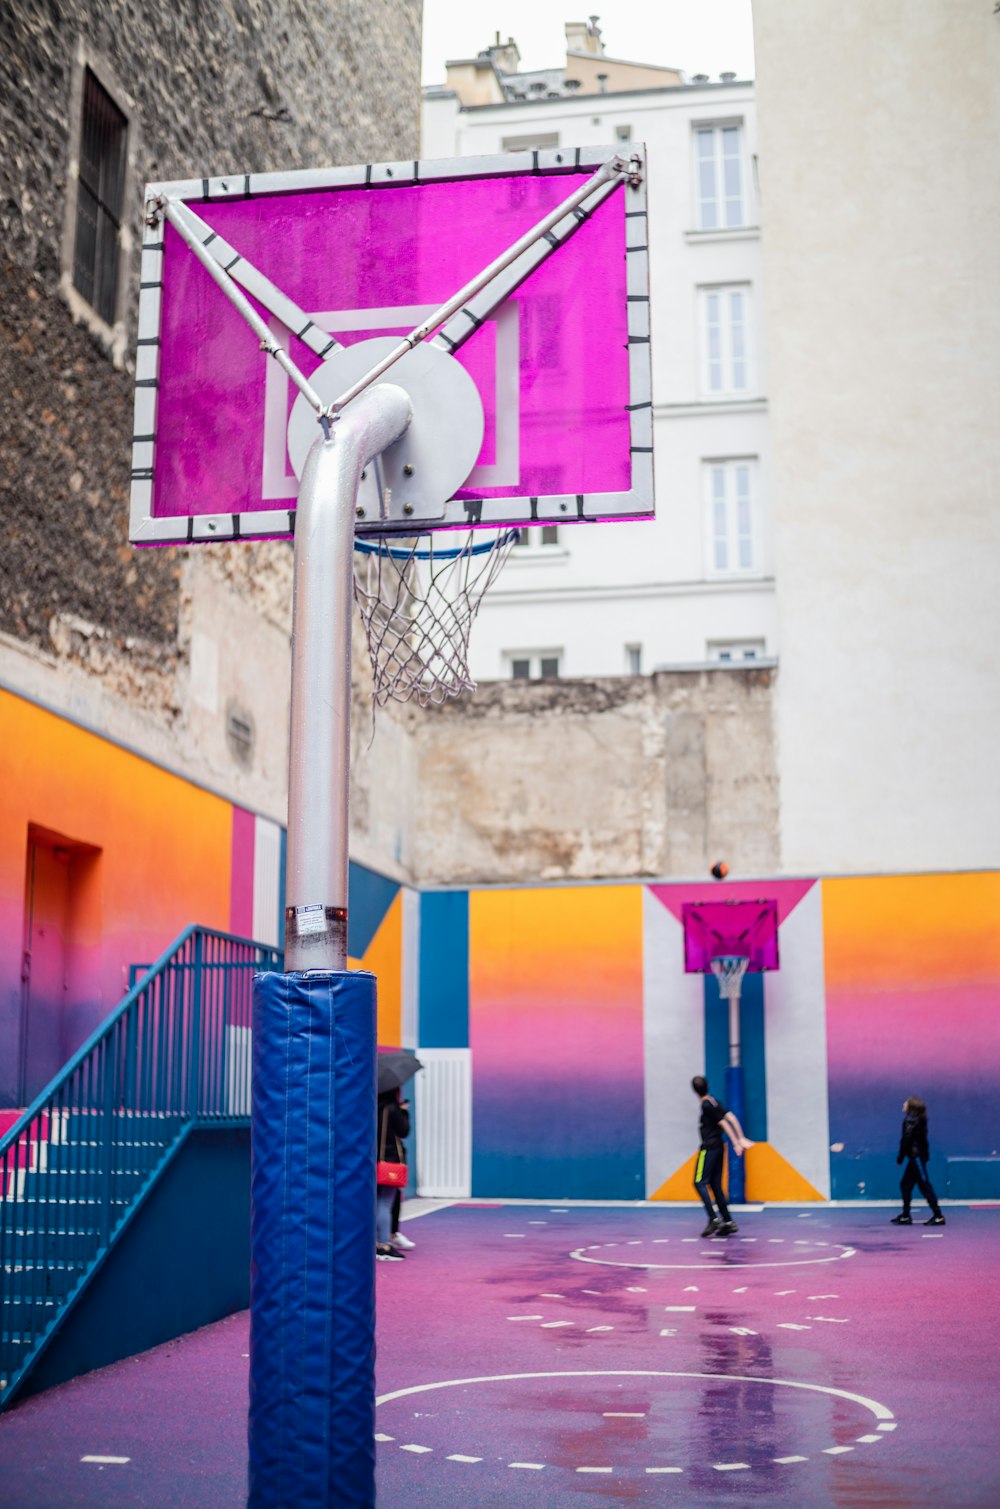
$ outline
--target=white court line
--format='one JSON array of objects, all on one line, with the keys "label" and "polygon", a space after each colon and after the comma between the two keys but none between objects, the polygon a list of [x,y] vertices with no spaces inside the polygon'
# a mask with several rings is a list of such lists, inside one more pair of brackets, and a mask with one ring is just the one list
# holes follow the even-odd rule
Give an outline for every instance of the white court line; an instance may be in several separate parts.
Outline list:
[{"label": "white court line", "polygon": [[119,1456],[101,1455],[86,1455],[80,1458],[81,1463],[116,1465],[123,1465],[130,1462],[132,1458]]},{"label": "white court line", "polygon": [[806,1456],[796,1455],[772,1459],[775,1463],[782,1464],[796,1463],[809,1460]]},{"label": "white court line", "polygon": [[854,1446],[845,1446],[841,1445],[823,1449],[824,1454],[838,1455],[854,1451]]},{"label": "white court line", "polygon": [[504,1238],[512,1238],[523,1239],[526,1235],[523,1233],[503,1233]]},{"label": "white court line", "polygon": [[696,1305],[667,1305],[663,1309],[669,1313],[693,1313],[696,1309]]},{"label": "white court line", "polygon": [[863,1435],[856,1438],[858,1442],[868,1444],[879,1441],[884,1438],[877,1434],[869,1434],[867,1435]]},{"label": "white court line", "polygon": [[556,1321],[543,1323],[542,1328],[555,1328],[573,1326],[574,1322],[567,1320],[560,1320]]},{"label": "white court line", "polygon": [[609,1412],[603,1412],[604,1418],[636,1418],[641,1419],[646,1417],[644,1412]]},{"label": "white court line", "polygon": [[405,1444],[400,1447],[401,1450],[417,1454],[424,1454],[433,1452],[433,1448],[417,1444]]},{"label": "white court line", "polygon": [[663,1467],[647,1467],[645,1470],[647,1474],[674,1474],[683,1472],[683,1468],[668,1466]]},{"label": "white court line", "polygon": [[396,1439],[392,1436],[384,1433],[377,1432],[374,1439],[377,1441],[386,1442],[392,1442]]},{"label": "white court line", "polygon": [[507,1464],[510,1469],[533,1470],[544,1470],[545,1464],[522,1462],[511,1462]]},{"label": "white court line", "polygon": [[609,1474],[614,1470],[609,1466],[579,1466],[575,1469],[577,1473],[602,1474]]},{"label": "white court line", "polygon": [[535,1315],[530,1315],[510,1316],[506,1317],[508,1321],[512,1322],[529,1321],[541,1321],[544,1317],[540,1314]]},{"label": "white court line", "polygon": [[741,1470],[749,1470],[750,1464],[742,1462],[730,1463],[713,1464],[714,1470],[721,1472]]},{"label": "white court line", "polygon": [[556,1293],[542,1293],[538,1296],[545,1298],[562,1299],[566,1296]]},{"label": "white court line", "polygon": [[779,1321],[778,1325],[780,1328],[791,1329],[800,1331],[810,1329],[811,1329],[811,1326],[788,1322],[780,1323]]},{"label": "white court line", "polygon": [[587,1328],[588,1333],[593,1332],[607,1332],[612,1330],[615,1328],[610,1325],[599,1325]]},{"label": "white court line", "polygon": [[484,1460],[480,1457],[457,1454],[452,1454],[447,1457],[447,1460],[465,1463],[477,1463]]},{"label": "white court line", "polygon": [[896,1422],[886,1423],[888,1422],[881,1422],[877,1428],[881,1431],[894,1431],[897,1427]]}]

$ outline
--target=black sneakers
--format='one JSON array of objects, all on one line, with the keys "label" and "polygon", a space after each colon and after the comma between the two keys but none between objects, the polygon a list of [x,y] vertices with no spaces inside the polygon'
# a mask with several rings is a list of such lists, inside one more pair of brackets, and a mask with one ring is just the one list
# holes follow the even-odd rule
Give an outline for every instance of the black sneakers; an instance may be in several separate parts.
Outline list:
[{"label": "black sneakers", "polygon": [[711,1237],[718,1231],[723,1224],[720,1217],[716,1216],[712,1216],[701,1234],[702,1238]]},{"label": "black sneakers", "polygon": [[891,1219],[891,1224],[904,1225],[912,1225],[912,1217],[908,1214],[899,1214]]},{"label": "black sneakers", "polygon": [[717,1230],[717,1235],[722,1236],[729,1236],[735,1234],[739,1229],[737,1224],[732,1219],[721,1223]]},{"label": "black sneakers", "polygon": [[946,1220],[942,1213],[938,1211],[922,1224],[930,1226],[940,1226],[946,1224]]},{"label": "black sneakers", "polygon": [[386,1248],[376,1248],[376,1261],[405,1261],[405,1257],[403,1253],[390,1246]]}]

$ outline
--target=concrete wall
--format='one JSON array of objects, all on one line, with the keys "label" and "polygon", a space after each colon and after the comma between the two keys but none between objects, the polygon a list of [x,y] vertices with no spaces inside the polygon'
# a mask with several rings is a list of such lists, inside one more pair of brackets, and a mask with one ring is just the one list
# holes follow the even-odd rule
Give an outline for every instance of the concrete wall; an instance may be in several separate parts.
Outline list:
[{"label": "concrete wall", "polygon": [[1000,17],[991,4],[925,0],[923,4],[754,0],[781,668],[777,708],[782,801],[782,867],[788,870],[970,869],[996,865],[1000,833],[996,754],[1000,731],[1000,697],[995,662],[1000,572],[1000,310],[995,281],[1000,209],[995,147],[1000,131]]},{"label": "concrete wall", "polygon": [[419,800],[414,864],[422,883],[523,882],[564,879],[704,875],[713,861],[724,856],[736,873],[768,873],[777,869],[777,791],[771,714],[772,670],[663,672],[648,678],[611,678],[587,681],[505,682],[481,686],[473,699],[431,710],[414,722]]}]

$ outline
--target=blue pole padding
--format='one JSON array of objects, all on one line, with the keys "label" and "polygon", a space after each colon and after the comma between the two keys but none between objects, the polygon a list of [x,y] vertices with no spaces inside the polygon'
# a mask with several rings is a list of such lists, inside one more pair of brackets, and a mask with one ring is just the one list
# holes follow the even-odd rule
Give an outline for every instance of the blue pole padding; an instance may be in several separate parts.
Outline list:
[{"label": "blue pole padding", "polygon": [[[732,1112],[740,1123],[744,1126],[744,1082],[742,1065],[728,1067],[726,1071],[726,1091],[725,1102],[728,1110]],[[743,1203],[745,1199],[745,1159],[736,1155],[727,1138],[728,1180],[728,1198],[731,1203]]]},{"label": "blue pole padding", "polygon": [[256,974],[253,986],[249,1472],[248,1509],[367,1509],[375,1504],[374,1305],[376,1066],[376,980],[368,971]]}]

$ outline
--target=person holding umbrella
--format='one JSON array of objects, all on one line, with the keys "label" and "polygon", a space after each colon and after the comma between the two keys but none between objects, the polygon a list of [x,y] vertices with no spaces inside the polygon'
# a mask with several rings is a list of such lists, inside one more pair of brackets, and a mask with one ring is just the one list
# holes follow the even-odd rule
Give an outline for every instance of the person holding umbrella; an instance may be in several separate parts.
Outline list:
[{"label": "person holding umbrella", "polygon": [[402,1189],[406,1182],[406,1157],[403,1141],[410,1131],[409,1102],[401,1098],[401,1087],[422,1066],[415,1055],[407,1050],[392,1050],[378,1054],[378,1144],[376,1226],[376,1258],[383,1261],[402,1260],[404,1255],[400,1248],[413,1246],[412,1242],[398,1234],[398,1215]]}]

